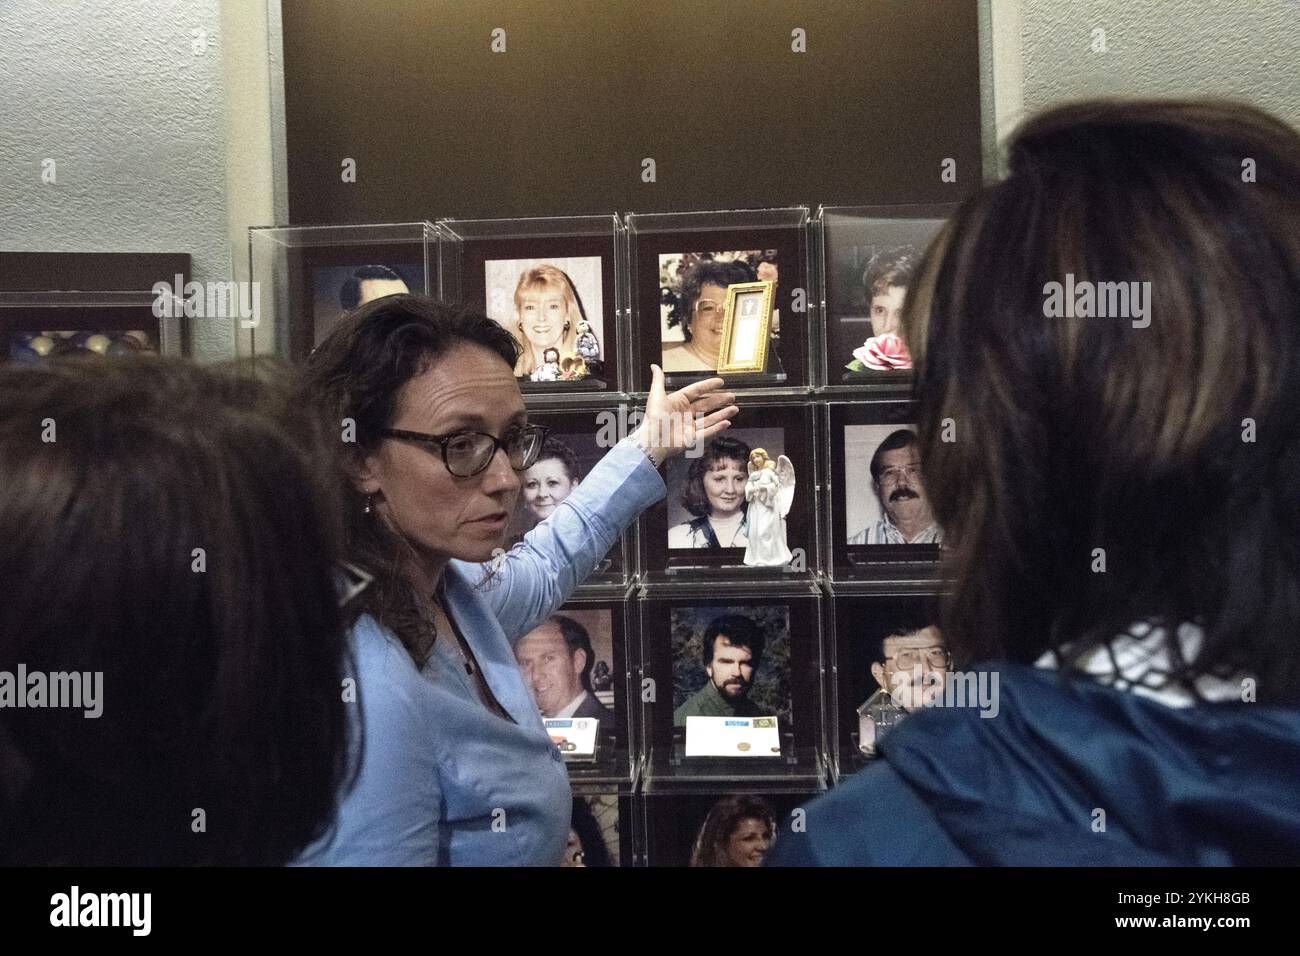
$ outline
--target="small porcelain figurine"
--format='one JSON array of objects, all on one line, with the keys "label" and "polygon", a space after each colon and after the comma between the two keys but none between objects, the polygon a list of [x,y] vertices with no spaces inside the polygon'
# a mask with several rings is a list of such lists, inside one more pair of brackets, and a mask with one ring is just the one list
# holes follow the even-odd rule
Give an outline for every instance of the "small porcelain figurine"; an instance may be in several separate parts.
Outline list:
[{"label": "small porcelain figurine", "polygon": [[793,558],[786,541],[786,517],[792,504],[795,484],[795,474],[791,461],[782,454],[774,463],[763,448],[754,448],[750,455],[745,493],[748,504],[747,514],[748,534],[744,563],[749,566],[779,566],[787,563]]},{"label": "small porcelain figurine", "polygon": [[600,350],[598,341],[589,324],[585,321],[579,321],[577,327],[578,335],[575,343],[580,357],[589,362],[599,359]]},{"label": "small porcelain figurine", "polygon": [[578,380],[587,377],[589,373],[586,363],[583,357],[579,355],[571,355],[565,357],[560,363],[559,380]]},{"label": "small porcelain figurine", "polygon": [[550,347],[543,352],[543,363],[530,374],[531,381],[544,382],[553,382],[557,380],[560,374],[559,353],[557,349]]}]

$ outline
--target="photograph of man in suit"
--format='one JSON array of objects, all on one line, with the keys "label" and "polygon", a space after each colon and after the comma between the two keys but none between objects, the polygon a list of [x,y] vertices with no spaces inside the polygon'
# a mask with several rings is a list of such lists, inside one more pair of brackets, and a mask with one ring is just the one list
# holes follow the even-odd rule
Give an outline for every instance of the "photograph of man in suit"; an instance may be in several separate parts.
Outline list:
[{"label": "photograph of man in suit", "polygon": [[592,718],[612,722],[613,714],[595,695],[591,682],[591,672],[596,660],[589,634],[582,624],[567,615],[555,614],[521,638],[515,646],[516,659],[542,716],[546,718]]}]

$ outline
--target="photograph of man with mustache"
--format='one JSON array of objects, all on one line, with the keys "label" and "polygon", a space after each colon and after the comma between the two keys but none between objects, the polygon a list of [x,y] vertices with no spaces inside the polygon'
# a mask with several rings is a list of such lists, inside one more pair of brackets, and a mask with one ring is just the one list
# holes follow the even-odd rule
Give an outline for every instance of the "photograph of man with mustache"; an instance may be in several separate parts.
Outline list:
[{"label": "photograph of man with mustache", "polygon": [[942,533],[934,519],[921,475],[921,464],[916,433],[909,429],[900,428],[888,435],[873,454],[870,467],[874,490],[880,501],[883,512],[881,518],[848,538],[849,545],[912,544],[936,544],[942,542]]},{"label": "photograph of man with mustache", "polygon": [[704,631],[701,658],[708,680],[701,689],[676,708],[673,717],[674,726],[685,726],[688,716],[735,717],[766,716],[770,713],[749,700],[754,676],[760,665],[766,639],[762,630],[749,618],[743,615],[727,614],[714,619]]}]

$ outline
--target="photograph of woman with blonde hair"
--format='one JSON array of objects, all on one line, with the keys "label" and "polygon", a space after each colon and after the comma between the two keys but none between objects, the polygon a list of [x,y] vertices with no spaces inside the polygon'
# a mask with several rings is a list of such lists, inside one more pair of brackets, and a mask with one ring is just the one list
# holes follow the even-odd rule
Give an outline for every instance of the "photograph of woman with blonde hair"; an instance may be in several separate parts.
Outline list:
[{"label": "photograph of woman with blonde hair", "polygon": [[578,349],[578,325],[585,321],[585,314],[573,283],[564,271],[552,265],[542,264],[521,272],[514,294],[517,321],[511,330],[522,348],[515,370],[517,377],[531,377],[533,372],[546,363],[545,354],[548,349],[556,349],[561,357],[577,355]]}]

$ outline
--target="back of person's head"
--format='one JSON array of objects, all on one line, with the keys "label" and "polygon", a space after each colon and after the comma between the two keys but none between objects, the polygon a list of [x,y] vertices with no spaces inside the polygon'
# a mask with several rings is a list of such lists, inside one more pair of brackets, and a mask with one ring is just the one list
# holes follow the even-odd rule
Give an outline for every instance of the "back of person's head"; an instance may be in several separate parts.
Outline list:
[{"label": "back of person's head", "polygon": [[1295,549],[1300,537],[1300,135],[1279,121],[1243,104],[1168,102],[1083,102],[1029,119],[1009,145],[1009,177],[968,200],[926,253],[906,306],[905,335],[916,360],[922,458],[935,515],[944,532],[956,578],[942,628],[959,664],[996,655],[1027,663],[1048,649],[1092,650],[1138,621],[1164,626],[1171,645],[1173,626],[1187,621],[1204,627],[1204,644],[1193,662],[1170,647],[1176,680],[1185,686],[1202,674],[1256,674],[1260,701],[1300,698],[1300,560]]},{"label": "back of person's head", "polygon": [[[384,442],[383,430],[393,426],[399,413],[403,387],[454,349],[465,345],[486,348],[513,369],[517,355],[516,341],[506,329],[473,307],[444,304],[419,295],[396,294],[368,302],[344,318],[311,354],[306,369],[307,388],[320,413],[336,427],[334,449],[339,467],[337,475],[344,496],[348,559],[375,577],[374,584],[355,601],[355,608],[368,612],[397,635],[414,660],[421,661],[428,655],[428,629],[420,603],[401,572],[411,555],[410,545],[385,523],[366,513],[366,498],[353,487],[353,471]],[[345,430],[354,432],[354,442],[336,440]]]},{"label": "back of person's head", "polygon": [[0,581],[0,671],[27,674],[26,706],[0,709],[0,862],[9,864],[158,865],[283,863],[327,830],[348,766],[347,713],[341,696],[346,634],[334,587],[342,537],[332,473],[322,467],[324,434],[292,396],[292,369],[280,366],[276,377],[201,368],[178,359],[127,358],[0,368]]}]

